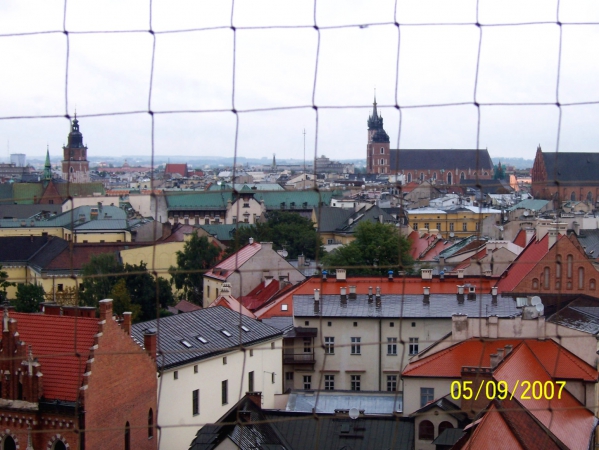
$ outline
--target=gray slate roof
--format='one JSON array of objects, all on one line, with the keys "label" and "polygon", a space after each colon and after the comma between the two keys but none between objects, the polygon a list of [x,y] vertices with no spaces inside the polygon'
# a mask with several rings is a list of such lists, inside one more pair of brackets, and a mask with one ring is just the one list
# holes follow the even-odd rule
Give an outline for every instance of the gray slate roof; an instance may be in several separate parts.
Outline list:
[{"label": "gray slate roof", "polygon": [[599,182],[599,172],[596,167],[599,167],[599,153],[567,152],[542,152],[548,180],[579,184],[594,184]]},{"label": "gray slate roof", "polygon": [[364,412],[365,415],[373,414],[382,415],[386,414],[391,415],[395,412],[403,412],[403,394],[400,392],[396,393],[390,392],[368,392],[362,391],[358,392],[354,391],[347,392],[336,390],[338,391],[323,391],[319,392],[309,391],[292,391],[289,395],[285,411],[312,413],[313,410],[318,413],[334,413],[336,409],[348,410],[354,407]]},{"label": "gray slate roof", "polygon": [[580,230],[579,234],[577,237],[578,240],[583,247],[587,256],[594,259],[599,257],[599,230],[595,229],[586,229],[584,230]]},{"label": "gray slate roof", "polygon": [[423,169],[438,170],[442,169],[455,168],[463,170],[470,168],[476,170],[478,161],[478,170],[485,170],[489,171],[493,170],[493,165],[487,149],[462,149],[458,150],[452,149],[402,149],[400,150],[391,150],[390,166],[392,170],[418,170]]},{"label": "gray slate roof", "polygon": [[[231,351],[241,345],[252,345],[282,336],[282,331],[233,311],[224,307],[218,306],[139,323],[132,325],[132,337],[139,345],[143,346],[145,331],[151,329],[158,330],[157,345],[158,350],[157,363],[159,368],[166,369],[182,365]],[[202,337],[208,341],[205,345],[197,337]],[[230,338],[222,333],[223,329],[230,333]],[[247,327],[249,331],[241,330],[241,325]],[[190,348],[184,345],[183,340],[190,344]]]},{"label": "gray slate roof", "polygon": [[586,297],[575,300],[561,310],[549,317],[548,322],[554,323],[565,327],[596,335],[599,333],[599,300],[591,298]]},{"label": "gray slate roof", "polygon": [[367,295],[357,295],[357,299],[348,299],[345,305],[341,303],[339,295],[322,295],[320,302],[320,314],[314,312],[314,301],[312,295],[293,295],[295,317],[341,317],[364,318],[451,318],[453,314],[465,314],[469,317],[487,317],[494,315],[501,317],[513,317],[521,315],[521,309],[516,308],[516,303],[512,298],[498,297],[495,304],[490,294],[476,295],[476,300],[468,300],[466,295],[463,302],[458,302],[457,295],[443,294],[430,295],[428,304],[424,303],[422,295],[381,295],[381,308],[376,308],[376,300],[369,303]]}]

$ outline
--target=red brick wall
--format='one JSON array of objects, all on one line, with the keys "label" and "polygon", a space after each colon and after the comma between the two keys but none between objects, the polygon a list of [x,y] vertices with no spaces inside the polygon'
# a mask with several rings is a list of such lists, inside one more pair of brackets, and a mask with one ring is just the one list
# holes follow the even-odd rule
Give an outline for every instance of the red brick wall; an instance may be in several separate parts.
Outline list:
[{"label": "red brick wall", "polygon": [[124,449],[124,431],[127,420],[130,425],[131,449],[148,450],[157,448],[157,434],[155,429],[153,439],[148,439],[148,411],[152,408],[155,423],[157,415],[157,383],[155,362],[119,326],[115,321],[109,318],[104,325],[103,334],[99,339],[98,347],[95,351],[87,390],[84,394],[85,420],[86,435],[85,433],[86,449],[106,448],[117,449]]},{"label": "red brick wall", "polygon": [[[547,254],[522,280],[515,288],[512,292],[517,293],[549,293],[554,294],[560,292],[567,294],[585,294],[596,297],[599,296],[599,274],[593,265],[579,249],[577,246],[566,237],[562,237],[550,250]],[[584,285],[582,289],[578,288],[578,270],[581,266],[584,270]],[[568,278],[567,256],[572,254],[572,277]],[[549,287],[545,289],[544,282],[544,271],[545,267],[549,267]],[[561,257],[561,276],[557,279],[557,258],[559,254]],[[595,288],[591,289],[591,279],[595,279]],[[538,280],[538,287],[534,288],[534,279]],[[571,282],[571,288],[567,285]]]}]

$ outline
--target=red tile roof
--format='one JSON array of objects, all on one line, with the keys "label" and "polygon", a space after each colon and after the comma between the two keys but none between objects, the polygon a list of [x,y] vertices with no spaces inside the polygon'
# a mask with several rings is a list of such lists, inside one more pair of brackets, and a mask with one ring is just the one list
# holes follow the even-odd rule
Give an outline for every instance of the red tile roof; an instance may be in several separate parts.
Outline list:
[{"label": "red tile roof", "polygon": [[[497,285],[500,293],[513,291],[522,280],[539,262],[550,250],[548,246],[549,238],[548,234],[538,241],[533,237],[529,244],[507,269],[507,275],[499,281]],[[558,240],[564,236],[558,235]]]},{"label": "red tile roof", "polygon": [[519,246],[523,248],[526,246],[526,231],[522,229],[519,232],[516,236],[513,241],[514,244]]},{"label": "red tile roof", "polygon": [[17,320],[17,328],[21,340],[27,345],[31,345],[33,354],[40,362],[43,375],[43,388],[44,396],[48,399],[56,399],[68,401],[76,401],[79,397],[79,389],[82,384],[82,377],[85,372],[87,359],[90,353],[90,349],[94,344],[94,335],[98,333],[98,319],[89,318],[36,314],[14,313],[10,312],[10,317]]},{"label": "red tile roof", "polygon": [[255,318],[256,316],[239,302],[239,301],[230,295],[221,295],[212,303],[208,306],[211,307],[222,306],[236,312],[239,312],[244,315],[251,318]]},{"label": "red tile roof", "polygon": [[165,171],[166,174],[173,174],[177,173],[184,177],[186,177],[188,174],[187,164],[166,164]]},{"label": "red tile roof", "polygon": [[254,310],[259,308],[266,302],[272,298],[279,290],[280,284],[278,280],[271,280],[267,286],[265,286],[265,282],[260,283],[260,284],[245,296],[240,297],[240,301],[244,306],[250,310]]},{"label": "red tile roof", "polygon": [[235,270],[239,268],[261,250],[261,244],[257,243],[253,243],[247,245],[228,258],[222,261],[204,275],[206,276],[224,281]]},{"label": "red tile roof", "polygon": [[173,307],[183,313],[197,311],[202,309],[201,307],[190,302],[186,300],[181,300]]}]

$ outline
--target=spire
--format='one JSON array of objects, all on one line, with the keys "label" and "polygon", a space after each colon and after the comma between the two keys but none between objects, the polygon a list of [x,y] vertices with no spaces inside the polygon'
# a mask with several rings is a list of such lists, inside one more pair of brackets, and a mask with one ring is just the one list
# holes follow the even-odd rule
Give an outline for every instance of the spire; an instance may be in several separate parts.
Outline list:
[{"label": "spire", "polygon": [[71,123],[70,132],[68,136],[67,144],[67,148],[84,148],[82,135],[80,131],[78,118],[75,111],[74,118]]},{"label": "spire", "polygon": [[368,119],[368,130],[377,130],[383,128],[383,121],[382,116],[378,112],[377,108],[376,95],[376,88],[374,98],[372,115]]},{"label": "spire", "polygon": [[47,153],[46,158],[43,175],[43,180],[50,180],[52,179],[52,175],[50,159],[49,154],[49,147],[47,144]]}]

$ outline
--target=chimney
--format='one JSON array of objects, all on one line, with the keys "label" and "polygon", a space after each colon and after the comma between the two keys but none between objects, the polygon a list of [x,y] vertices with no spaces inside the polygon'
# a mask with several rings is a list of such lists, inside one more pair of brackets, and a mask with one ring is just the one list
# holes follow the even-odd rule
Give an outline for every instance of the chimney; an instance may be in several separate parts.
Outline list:
[{"label": "chimney", "polygon": [[346,291],[346,287],[341,287],[340,290],[340,299],[342,303],[346,303],[347,299]]},{"label": "chimney", "polygon": [[356,291],[356,287],[354,284],[353,286],[349,286],[349,298],[352,299],[356,299],[357,296]]},{"label": "chimney", "polygon": [[498,354],[491,354],[490,357],[490,367],[493,369],[495,369],[499,363],[500,362],[500,358]]},{"label": "chimney", "polygon": [[381,291],[380,287],[377,286],[376,289],[376,298],[375,296],[376,302],[376,307],[379,308],[381,307]]},{"label": "chimney", "polygon": [[151,358],[156,361],[157,337],[156,332],[158,331],[154,328],[149,328],[144,333],[144,346],[146,351]]},{"label": "chimney", "polygon": [[327,279],[327,273],[329,273],[325,270],[323,270],[322,273],[322,279],[325,280]]},{"label": "chimney", "polygon": [[55,315],[60,316],[61,314],[61,306],[55,303],[44,303],[43,306],[43,311],[45,315]]},{"label": "chimney", "polygon": [[464,314],[452,314],[452,341],[456,342],[465,340],[469,338],[468,325],[468,316]]},{"label": "chimney", "polygon": [[273,276],[265,276],[264,279],[264,285],[265,287],[269,286],[269,285],[273,280]]},{"label": "chimney", "polygon": [[464,269],[457,269],[457,275],[458,279],[463,279],[464,277]]},{"label": "chimney", "polygon": [[315,289],[314,292],[314,300],[313,304],[314,308],[314,312],[315,314],[319,314],[320,308],[320,291],[319,289]]},{"label": "chimney", "polygon": [[371,303],[372,303],[373,299],[373,288],[370,286],[368,289],[368,302]]},{"label": "chimney", "polygon": [[320,290],[318,289],[314,289],[314,299],[315,301],[319,301],[320,299]]},{"label": "chimney", "polygon": [[457,288],[458,292],[457,293],[457,298],[458,302],[462,303],[464,300],[464,286],[462,285],[458,285]]},{"label": "chimney", "polygon": [[504,358],[504,349],[502,346],[501,348],[497,348],[497,352],[496,352],[499,358],[499,362],[501,362]]},{"label": "chimney", "polygon": [[552,229],[554,228],[548,230],[548,249],[551,249],[556,242],[557,241],[557,237],[559,233],[557,229]]},{"label": "chimney", "polygon": [[305,266],[305,257],[302,253],[301,255],[298,255],[298,270],[301,267]]},{"label": "chimney", "polygon": [[506,355],[503,357],[506,357],[511,353],[513,349],[513,345],[509,344],[504,346],[505,351],[504,355]]},{"label": "chimney", "polygon": [[246,410],[239,410],[238,413],[239,421],[242,422],[251,422],[251,412]]},{"label": "chimney", "polygon": [[246,397],[250,400],[257,406],[262,409],[262,392],[258,391],[253,391],[255,392],[248,392],[246,393]]},{"label": "chimney", "polygon": [[423,287],[424,295],[424,296],[423,300],[425,304],[427,304],[429,303],[430,293],[430,287]]},{"label": "chimney", "polygon": [[249,239],[249,243],[251,246],[254,242],[254,241],[253,237],[250,237]]},{"label": "chimney", "polygon": [[113,305],[112,304],[113,300],[111,299],[104,299],[99,301],[100,312],[99,315],[100,320],[107,320],[112,318]]},{"label": "chimney", "polygon": [[393,280],[393,270],[389,270],[388,273],[388,279],[391,283]]},{"label": "chimney", "polygon": [[531,241],[534,235],[535,231],[535,229],[533,228],[526,228],[525,231],[526,238],[526,242],[525,246]]},{"label": "chimney", "polygon": [[337,269],[336,272],[336,278],[337,282],[345,282],[346,280],[346,270],[344,269]]},{"label": "chimney", "polygon": [[131,325],[132,313],[130,312],[124,312],[123,315],[122,329],[129,335],[131,334]]},{"label": "chimney", "polygon": [[424,280],[431,280],[432,278],[432,269],[421,269],[421,279]]},{"label": "chimney", "polygon": [[492,303],[496,304],[497,302],[498,287],[497,286],[493,286],[491,289],[492,299]]},{"label": "chimney", "polygon": [[573,229],[576,235],[578,236],[580,233],[580,224],[576,221],[574,221],[573,224]]}]

